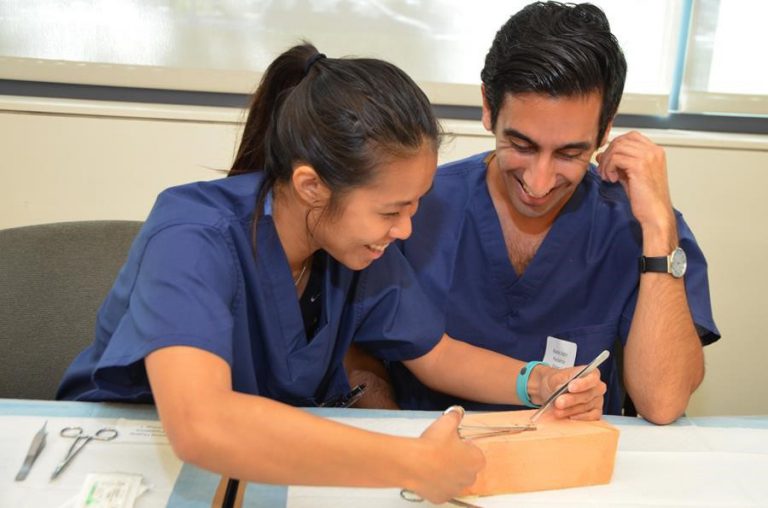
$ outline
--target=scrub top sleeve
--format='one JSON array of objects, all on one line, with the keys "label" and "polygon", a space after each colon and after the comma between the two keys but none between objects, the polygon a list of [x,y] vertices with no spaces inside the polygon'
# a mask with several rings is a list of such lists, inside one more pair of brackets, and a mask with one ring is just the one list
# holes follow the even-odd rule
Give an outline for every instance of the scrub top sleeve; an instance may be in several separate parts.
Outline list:
[{"label": "scrub top sleeve", "polygon": [[[679,244],[686,254],[688,264],[684,280],[689,308],[698,334],[703,344],[707,345],[716,341],[720,338],[720,334],[714,322],[711,305],[707,271],[707,262],[701,249],[697,243],[691,230],[680,213],[676,211],[678,232]],[[628,302],[622,315],[620,330],[622,341],[626,342],[637,301],[638,293],[637,287]]]},{"label": "scrub top sleeve", "polygon": [[685,251],[688,264],[684,278],[688,303],[696,329],[704,345],[708,345],[718,340],[721,336],[713,318],[707,270],[707,262],[701,249],[697,243],[692,231],[682,217],[678,214],[678,228],[681,248]]},{"label": "scrub top sleeve", "polygon": [[389,247],[384,255],[361,273],[357,283],[354,306],[355,324],[354,342],[381,359],[393,361],[403,361],[423,356],[435,346],[443,335],[444,323],[441,315],[426,296],[418,283],[411,267],[398,249]]},{"label": "scrub top sleeve", "polygon": [[143,381],[143,359],[151,352],[163,347],[181,345],[203,349],[219,356],[232,365],[232,343],[233,315],[231,309],[237,297],[237,272],[234,267],[233,254],[229,240],[216,228],[196,225],[180,225],[165,228],[154,235],[148,242],[142,255],[138,272],[131,294],[128,308],[111,338],[96,370],[95,379],[102,384],[132,385]]}]

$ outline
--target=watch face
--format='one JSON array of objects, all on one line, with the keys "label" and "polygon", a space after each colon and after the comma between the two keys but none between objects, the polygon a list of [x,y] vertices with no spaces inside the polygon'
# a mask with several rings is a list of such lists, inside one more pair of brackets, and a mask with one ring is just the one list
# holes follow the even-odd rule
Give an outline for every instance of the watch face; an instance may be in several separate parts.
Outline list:
[{"label": "watch face", "polygon": [[679,278],[683,277],[686,271],[687,265],[687,258],[685,252],[679,247],[672,252],[670,259],[670,267],[669,265],[670,272],[675,278]]}]

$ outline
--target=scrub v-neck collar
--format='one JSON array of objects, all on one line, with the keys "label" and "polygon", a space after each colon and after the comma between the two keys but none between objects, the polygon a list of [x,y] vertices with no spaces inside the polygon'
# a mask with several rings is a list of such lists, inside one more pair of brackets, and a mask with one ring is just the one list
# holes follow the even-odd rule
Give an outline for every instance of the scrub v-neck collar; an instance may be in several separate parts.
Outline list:
[{"label": "scrub v-neck collar", "polygon": [[558,214],[554,222],[545,236],[531,261],[522,275],[518,275],[509,259],[501,225],[488,188],[487,179],[488,164],[493,156],[492,152],[488,156],[478,159],[483,171],[470,208],[481,242],[483,252],[489,264],[493,278],[508,297],[525,298],[536,293],[547,277],[567,255],[572,238],[585,227],[584,221],[579,221],[576,212],[585,196],[584,181],[580,182],[573,194]]}]

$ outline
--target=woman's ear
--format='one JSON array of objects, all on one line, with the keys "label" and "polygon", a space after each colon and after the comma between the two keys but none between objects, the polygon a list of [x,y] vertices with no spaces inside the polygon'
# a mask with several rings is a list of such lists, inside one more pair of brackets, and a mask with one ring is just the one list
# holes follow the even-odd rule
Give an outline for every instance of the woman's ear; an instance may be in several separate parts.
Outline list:
[{"label": "woman's ear", "polygon": [[330,190],[311,166],[302,164],[295,167],[291,179],[294,190],[301,201],[311,208],[320,207],[324,206],[329,201],[331,194]]}]

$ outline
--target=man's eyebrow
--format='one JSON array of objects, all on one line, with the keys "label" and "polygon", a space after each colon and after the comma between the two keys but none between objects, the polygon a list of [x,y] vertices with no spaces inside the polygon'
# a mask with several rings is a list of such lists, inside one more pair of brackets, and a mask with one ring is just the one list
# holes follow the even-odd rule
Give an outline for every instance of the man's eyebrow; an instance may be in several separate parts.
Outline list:
[{"label": "man's eyebrow", "polygon": [[519,139],[523,141],[527,144],[538,149],[539,145],[527,136],[520,132],[512,128],[504,128],[503,132],[504,136],[508,138],[513,137]]},{"label": "man's eyebrow", "polygon": [[[532,147],[538,149],[540,145],[522,133],[512,128],[505,128],[503,131],[504,136],[516,138],[521,140]],[[557,151],[572,150],[589,150],[591,147],[591,143],[587,141],[576,142],[568,143],[557,148]]]},{"label": "man's eyebrow", "polygon": [[558,151],[571,150],[589,150],[591,147],[591,143],[584,141],[578,142],[569,143],[558,148]]}]

